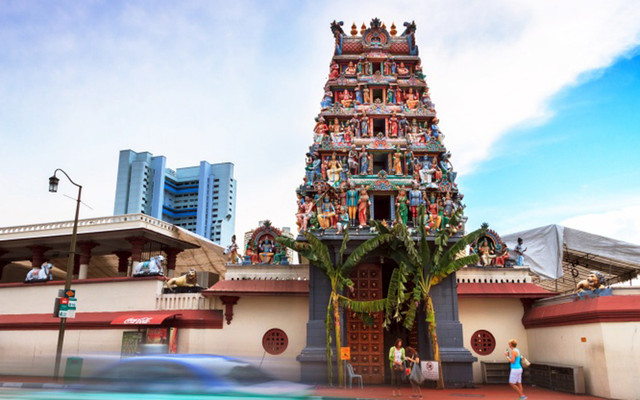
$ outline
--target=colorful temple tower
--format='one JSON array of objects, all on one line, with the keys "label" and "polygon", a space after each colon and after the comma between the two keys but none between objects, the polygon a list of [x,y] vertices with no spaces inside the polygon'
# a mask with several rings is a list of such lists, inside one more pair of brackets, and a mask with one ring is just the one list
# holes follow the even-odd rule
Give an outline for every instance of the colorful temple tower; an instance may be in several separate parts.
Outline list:
[{"label": "colorful temple tower", "polygon": [[[320,235],[329,246],[339,246],[343,230],[350,229],[350,249],[375,234],[369,226],[370,219],[392,224],[401,222],[412,228],[423,222],[430,235],[448,225],[451,214],[462,206],[449,153],[445,148],[436,113],[423,72],[415,39],[416,23],[405,23],[405,31],[398,35],[394,24],[389,31],[377,17],[359,31],[354,23],[349,35],[342,30],[342,22],[333,22],[330,26],[335,39],[335,50],[313,134],[313,142],[307,154],[304,180],[297,190],[298,200],[297,222],[299,230],[309,230]],[[422,359],[431,359],[424,317],[411,333],[395,325],[388,330],[382,329],[382,315],[375,317],[372,327],[347,314],[345,318],[345,341],[351,348],[351,363],[368,383],[383,383],[390,375],[386,351],[397,336],[419,349]],[[462,344],[462,327],[458,320],[455,280],[453,275],[433,289],[445,379],[449,385],[466,385],[472,382],[471,363],[475,360]],[[310,279],[310,318],[307,328],[307,346],[299,357],[304,380],[320,382],[326,378],[325,333],[324,326],[329,285],[324,276],[312,268]],[[372,299],[384,297],[394,265],[393,260],[377,257],[359,266],[352,277],[356,287],[355,298]],[[421,221],[418,211],[424,204],[428,215]],[[455,227],[460,235],[465,227]]]}]

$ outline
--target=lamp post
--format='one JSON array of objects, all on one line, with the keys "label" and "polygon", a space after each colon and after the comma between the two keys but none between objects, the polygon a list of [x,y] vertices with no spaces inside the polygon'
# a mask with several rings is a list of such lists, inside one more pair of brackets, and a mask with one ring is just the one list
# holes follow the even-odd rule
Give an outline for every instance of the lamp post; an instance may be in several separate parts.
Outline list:
[{"label": "lamp post", "polygon": [[[72,184],[78,187],[78,192],[74,223],[71,240],[69,257],[67,263],[65,286],[65,293],[70,290],[74,264],[76,248],[76,241],[78,222],[80,203],[81,205],[81,198],[82,186],[74,182],[64,170],[60,169],[56,169],[52,177],[49,178],[49,192],[55,193],[57,191],[59,180],[56,176],[57,171],[65,175]],[[57,380],[59,376],[60,365],[63,346],[66,323],[66,318],[60,318],[60,323],[58,337],[56,356],[54,372],[54,379]]]}]

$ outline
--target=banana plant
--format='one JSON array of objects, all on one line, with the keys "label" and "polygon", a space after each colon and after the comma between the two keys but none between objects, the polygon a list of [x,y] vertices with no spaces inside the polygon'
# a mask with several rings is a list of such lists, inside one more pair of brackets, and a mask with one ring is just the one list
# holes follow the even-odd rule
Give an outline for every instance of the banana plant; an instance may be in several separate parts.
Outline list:
[{"label": "banana plant", "polygon": [[[405,328],[412,329],[419,307],[424,307],[434,360],[440,363],[440,354],[436,329],[435,311],[430,291],[432,287],[464,266],[478,262],[478,254],[466,255],[464,252],[465,248],[485,233],[485,229],[479,229],[460,238],[453,245],[449,245],[450,238],[455,232],[463,217],[463,210],[460,209],[453,213],[448,225],[436,232],[433,247],[427,240],[427,234],[424,223],[419,223],[419,239],[416,243],[406,225],[397,222],[391,230],[374,221],[373,223],[382,235],[390,234],[394,236],[394,240],[390,244],[393,251],[388,255],[398,263],[392,274],[385,306],[385,323],[388,324],[392,319],[402,323]],[[444,388],[443,368],[439,368],[438,388]],[[425,209],[422,205],[419,211],[419,221],[425,221]],[[412,291],[407,290],[408,282],[413,283]]]},{"label": "banana plant", "polygon": [[[289,237],[281,236],[276,239],[277,242],[297,252],[309,260],[312,265],[322,271],[330,281],[331,287],[326,317],[326,343],[327,363],[329,384],[333,384],[333,352],[331,347],[332,341],[332,331],[335,336],[336,348],[339,352],[341,345],[340,307],[346,307],[357,313],[358,316],[364,319],[371,313],[384,311],[385,299],[370,301],[355,301],[350,299],[342,294],[345,288],[352,290],[354,285],[349,277],[358,264],[383,244],[390,241],[395,237],[390,233],[378,234],[374,237],[363,242],[345,258],[345,252],[350,238],[348,228],[344,233],[342,243],[338,254],[333,262],[328,246],[311,232],[303,232],[306,241],[297,241]],[[344,375],[342,363],[337,359],[339,385],[343,386]]]}]

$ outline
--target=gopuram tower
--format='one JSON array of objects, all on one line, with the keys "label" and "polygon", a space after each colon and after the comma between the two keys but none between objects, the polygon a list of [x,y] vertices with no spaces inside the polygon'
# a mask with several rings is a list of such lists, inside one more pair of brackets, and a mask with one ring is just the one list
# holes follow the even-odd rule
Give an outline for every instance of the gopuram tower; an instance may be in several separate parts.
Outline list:
[{"label": "gopuram tower", "polygon": [[[388,223],[403,223],[414,229],[419,222],[418,208],[424,204],[428,213],[424,224],[432,239],[436,231],[447,226],[452,213],[462,206],[449,154],[446,150],[415,42],[415,23],[405,23],[406,30],[398,35],[394,24],[389,31],[377,17],[368,28],[363,24],[359,31],[354,24],[348,35],[342,30],[342,22],[330,24],[335,40],[335,51],[330,63],[329,74],[313,134],[313,142],[307,154],[304,180],[297,190],[298,200],[297,224],[300,231],[308,230],[320,237],[333,251],[332,258],[337,255],[344,229],[348,229],[351,239],[347,253],[375,234],[369,226],[370,219]],[[383,330],[383,315],[373,315],[373,325],[369,326],[345,311],[343,345],[351,348],[351,364],[367,383],[384,383],[390,380],[388,351],[397,337],[403,338],[405,344],[417,348],[423,361],[432,359],[424,313],[420,315],[413,330],[409,331],[395,323]],[[472,384],[472,362],[476,360],[462,344],[462,327],[458,319],[456,283],[454,274],[432,289],[444,376],[448,386],[462,386]],[[297,359],[301,362],[303,381],[326,383],[326,308],[330,287],[327,277],[312,266],[310,273],[310,304],[306,346]],[[355,289],[351,296],[356,299],[371,300],[383,298],[387,290],[391,272],[396,266],[392,259],[375,257],[358,266],[352,277]]]}]

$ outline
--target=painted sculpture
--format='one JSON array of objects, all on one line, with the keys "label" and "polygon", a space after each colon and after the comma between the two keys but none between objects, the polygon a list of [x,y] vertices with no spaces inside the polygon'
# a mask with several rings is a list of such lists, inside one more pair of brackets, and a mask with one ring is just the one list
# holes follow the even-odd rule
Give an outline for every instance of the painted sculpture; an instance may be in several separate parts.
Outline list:
[{"label": "painted sculpture", "polygon": [[[242,261],[242,265],[259,265],[288,264],[288,256],[286,250],[277,245],[275,239],[282,235],[282,231],[272,226],[270,220],[264,220],[258,228],[254,229],[246,241],[246,250]],[[298,216],[300,224],[300,229],[307,229],[312,224],[311,220],[313,211],[313,201],[311,197],[305,195],[304,199],[298,198],[300,212]]]},{"label": "painted sculpture", "polygon": [[54,266],[50,263],[46,262],[39,267],[35,267],[30,270],[27,274],[24,282],[27,283],[44,282],[52,280],[51,270]]},{"label": "painted sculpture", "polygon": [[[299,231],[319,230],[323,235],[353,230],[354,234],[368,233],[369,220],[406,223],[413,228],[423,224],[430,235],[447,226],[454,211],[464,207],[456,183],[456,174],[451,161],[451,155],[444,146],[443,136],[415,42],[415,23],[406,23],[406,34],[395,36],[390,34],[380,20],[374,19],[370,25],[350,36],[344,34],[338,21],[331,25],[336,44],[334,56],[330,63],[328,79],[323,87],[320,111],[313,130],[313,141],[306,155],[303,183],[297,188],[296,222]],[[489,242],[484,261],[493,265],[510,260],[507,247],[493,248]],[[257,257],[261,251],[255,242],[248,250],[250,257]],[[421,204],[427,206],[427,213],[420,221],[417,210]],[[463,230],[464,226],[448,227],[454,232]]]},{"label": "painted sculpture", "polygon": [[[471,251],[479,255],[480,259],[480,265],[488,267],[513,267],[515,260],[511,258],[509,250],[506,244],[494,230],[487,229],[485,235],[479,238],[470,245]],[[444,211],[447,207],[447,198],[443,202],[443,214],[444,216]],[[488,224],[483,224],[483,227],[488,228]]]},{"label": "painted sculpture", "polygon": [[587,278],[577,283],[576,288],[577,292],[598,290],[599,289],[603,289],[607,286],[606,277],[601,272],[597,271],[591,271]]},{"label": "painted sculpture", "polygon": [[523,240],[522,238],[518,238],[516,248],[515,246],[514,251],[516,255],[516,265],[521,266],[525,265],[524,264],[524,252],[526,252],[527,248],[523,246]]},{"label": "painted sculpture", "polygon": [[178,287],[195,287],[197,284],[197,274],[195,269],[190,269],[187,273],[178,277],[175,277],[167,280],[166,285],[169,289],[174,289]]},{"label": "painted sculpture", "polygon": [[232,241],[231,245],[228,246],[223,253],[223,254],[228,255],[228,263],[231,264],[236,264],[238,261],[240,257],[238,253],[238,246],[236,242],[236,237],[234,234],[231,239]]},{"label": "painted sculpture", "polygon": [[165,259],[163,255],[160,255],[149,258],[151,259],[147,261],[140,262],[136,265],[135,270],[133,277],[154,276],[160,276],[164,275],[164,271],[162,265]]}]

